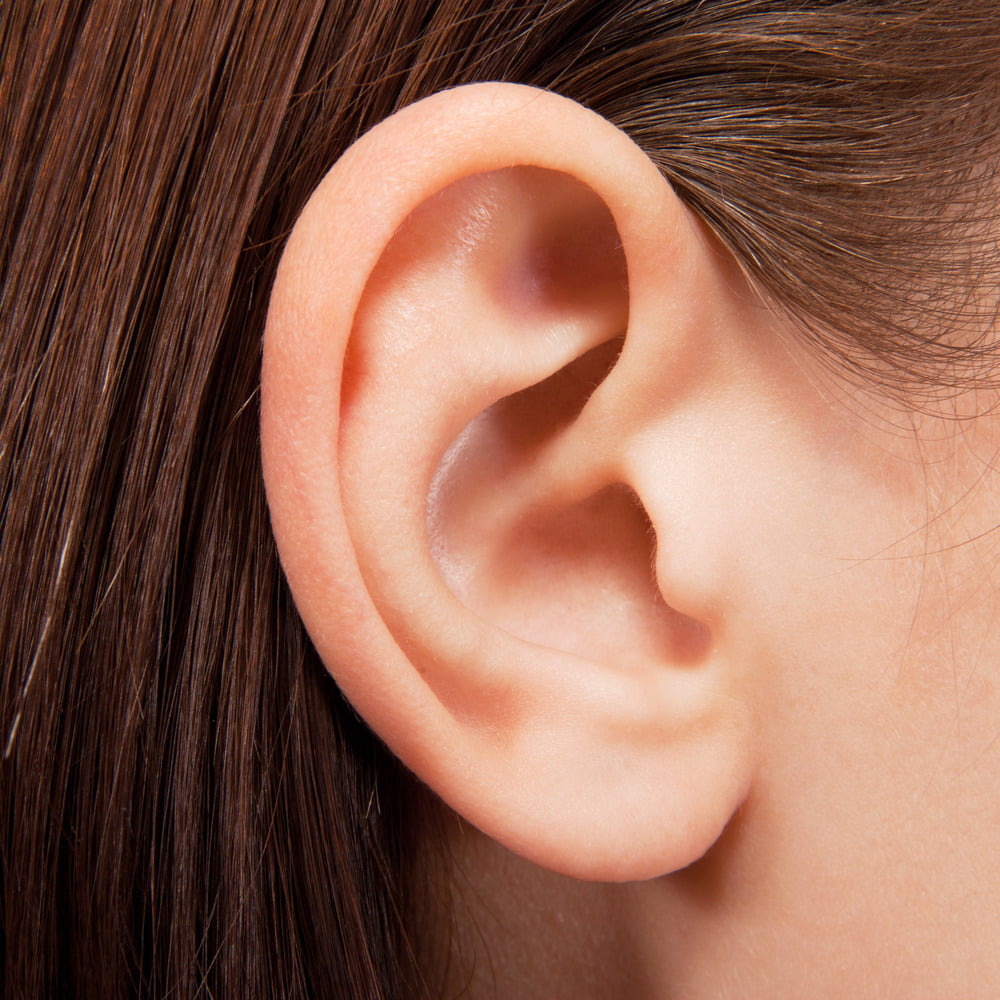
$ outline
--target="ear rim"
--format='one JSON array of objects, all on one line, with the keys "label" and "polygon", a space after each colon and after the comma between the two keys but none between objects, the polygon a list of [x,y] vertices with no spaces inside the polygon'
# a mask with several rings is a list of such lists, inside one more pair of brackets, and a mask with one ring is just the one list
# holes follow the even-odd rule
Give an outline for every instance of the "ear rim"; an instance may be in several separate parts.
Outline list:
[{"label": "ear rim", "polygon": [[[628,260],[630,286],[652,287],[668,271],[684,269],[679,244],[692,233],[690,221],[655,166],[624,134],[592,112],[558,95],[510,84],[479,84],[440,93],[407,108],[366,135],[339,160],[316,190],[289,239],[273,291],[265,335],[261,390],[261,434],[265,481],[278,550],[302,618],[319,653],[351,703],[413,771],[435,790],[450,789],[445,800],[474,824],[527,858],[572,876],[605,880],[648,878],[690,864],[712,844],[749,791],[749,738],[743,732],[734,739],[739,746],[719,767],[731,775],[722,806],[672,835],[669,845],[657,841],[655,830],[623,852],[616,817],[608,829],[553,833],[535,814],[540,803],[507,802],[509,815],[497,815],[496,805],[483,809],[509,766],[510,741],[456,725],[418,670],[399,668],[410,659],[384,624],[366,586],[340,496],[339,431],[342,363],[358,303],[377,263],[410,209],[464,176],[527,164],[568,174],[597,192],[609,206],[625,246],[640,245],[644,254]],[[302,521],[325,525],[322,560],[291,526]],[[662,192],[656,211],[621,211],[637,188]],[[641,296],[645,315],[630,316],[630,326],[657,327],[659,298]],[[480,760],[480,773],[455,786],[456,761]],[[691,793],[682,780],[659,776],[666,799]],[[337,279],[303,288],[299,272],[303,267]],[[381,176],[378,192],[358,190],[358,177]],[[290,372],[321,373],[305,388]],[[357,624],[345,634],[337,627],[347,616]],[[326,441],[326,447],[303,448],[302,441]],[[433,747],[428,746],[427,732],[439,734]],[[354,234],[367,233],[360,249]],[[692,754],[701,745],[692,737]]]}]

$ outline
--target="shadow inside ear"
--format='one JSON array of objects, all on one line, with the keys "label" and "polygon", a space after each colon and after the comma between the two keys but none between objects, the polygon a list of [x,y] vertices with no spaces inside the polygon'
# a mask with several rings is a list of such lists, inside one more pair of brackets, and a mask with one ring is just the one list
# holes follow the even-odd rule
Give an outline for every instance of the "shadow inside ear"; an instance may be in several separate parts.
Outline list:
[{"label": "shadow inside ear", "polygon": [[498,427],[498,431],[519,448],[543,445],[578,417],[593,394],[609,375],[621,355],[625,340],[624,332],[587,351],[541,381],[500,400],[488,412]]},{"label": "shadow inside ear", "polygon": [[452,591],[471,610],[512,634],[529,642],[612,663],[624,670],[659,661],[696,664],[707,654],[711,634],[705,625],[665,604],[655,580],[656,533],[635,491],[624,483],[612,483],[583,498],[568,501],[538,495],[521,504],[538,463],[545,463],[546,450],[575,419],[615,366],[625,339],[617,336],[580,356],[543,381],[502,399],[470,422],[445,455],[436,473],[428,496],[428,534],[435,563]]}]

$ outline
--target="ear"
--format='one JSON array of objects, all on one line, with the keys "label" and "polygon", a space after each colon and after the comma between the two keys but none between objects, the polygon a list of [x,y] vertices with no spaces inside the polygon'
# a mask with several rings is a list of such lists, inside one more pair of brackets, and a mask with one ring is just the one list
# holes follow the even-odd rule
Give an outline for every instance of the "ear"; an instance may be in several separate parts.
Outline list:
[{"label": "ear", "polygon": [[704,400],[729,370],[726,342],[749,324],[749,294],[732,263],[700,230],[651,161],[620,130],[571,101],[519,86],[490,84],[451,90],[407,108],[366,135],[334,166],[312,197],[288,242],[269,309],[262,382],[262,437],[265,475],[275,534],[295,601],[321,657],[353,705],[398,756],[452,807],[480,829],[534,862],[576,877],[617,880],[651,877],[689,864],[709,849],[747,793],[756,762],[751,692],[740,652],[724,642],[726,512],[705,495],[711,455],[699,456],[690,400]]}]

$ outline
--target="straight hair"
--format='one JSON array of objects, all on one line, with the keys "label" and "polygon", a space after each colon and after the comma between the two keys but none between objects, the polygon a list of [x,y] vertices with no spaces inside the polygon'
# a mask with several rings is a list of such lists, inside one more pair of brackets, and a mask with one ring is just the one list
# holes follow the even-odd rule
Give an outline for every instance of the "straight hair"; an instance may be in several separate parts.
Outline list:
[{"label": "straight hair", "polygon": [[352,712],[314,653],[291,601],[271,538],[258,458],[257,385],[266,304],[284,238],[318,180],[352,141],[399,108],[442,88],[480,80],[508,80],[556,90],[604,115],[631,135],[732,253],[766,299],[788,314],[830,367],[907,397],[994,382],[995,208],[1000,23],[979,0],[771,0],[388,0],[280,2],[26,1],[0,4],[0,594],[0,987],[5,997],[335,997],[400,998],[438,995],[449,956],[447,860],[430,850],[442,811]]}]

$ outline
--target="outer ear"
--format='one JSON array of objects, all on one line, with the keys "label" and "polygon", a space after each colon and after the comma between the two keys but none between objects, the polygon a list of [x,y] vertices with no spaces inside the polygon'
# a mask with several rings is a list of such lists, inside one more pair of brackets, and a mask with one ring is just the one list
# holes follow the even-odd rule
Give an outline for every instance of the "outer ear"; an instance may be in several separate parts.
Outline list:
[{"label": "outer ear", "polygon": [[624,134],[586,109],[557,96],[511,85],[477,85],[436,95],[393,116],[358,142],[331,170],[309,202],[288,242],[269,310],[262,385],[262,453],[274,528],[291,589],[318,652],[354,706],[409,767],[467,820],[530,860],[577,877],[617,880],[651,877],[691,863],[711,846],[747,792],[754,765],[752,714],[740,657],[718,637],[725,611],[702,526],[680,512],[686,477],[702,475],[693,451],[687,469],[663,457],[680,404],[718,375],[719,331],[740,318],[738,279],[682,207],[653,164]]}]

